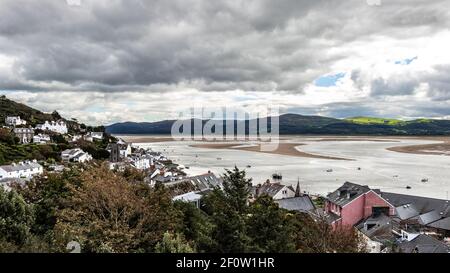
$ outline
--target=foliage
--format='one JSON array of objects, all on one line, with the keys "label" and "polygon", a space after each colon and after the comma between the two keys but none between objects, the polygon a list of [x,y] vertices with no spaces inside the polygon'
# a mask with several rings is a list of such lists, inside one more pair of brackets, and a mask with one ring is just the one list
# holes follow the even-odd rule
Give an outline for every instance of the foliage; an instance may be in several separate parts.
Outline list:
[{"label": "foliage", "polygon": [[176,215],[170,198],[164,190],[159,188],[151,189],[142,188],[130,183],[124,178],[110,171],[105,165],[97,169],[85,171],[80,178],[82,183],[80,187],[72,187],[72,197],[68,199],[69,205],[59,213],[55,229],[59,232],[70,236],[82,244],[84,252],[103,252],[105,245],[110,252],[130,252],[151,251],[162,237],[164,232],[174,230],[176,225]]},{"label": "foliage", "polygon": [[268,196],[262,196],[255,201],[250,207],[250,216],[247,221],[248,231],[247,231],[251,240],[251,251],[261,253],[284,253],[295,252],[295,245],[293,240],[295,233],[291,219],[292,217],[284,210],[279,208],[277,204]]},{"label": "foliage", "polygon": [[22,196],[15,191],[10,191],[8,192],[0,185],[0,237],[2,241],[2,244],[6,244],[20,246],[25,245],[31,237],[31,232],[30,232],[34,219],[33,207],[26,203]]},{"label": "foliage", "polygon": [[334,230],[324,221],[314,219],[307,214],[295,213],[282,209],[268,196],[259,197],[252,203],[248,203],[249,191],[251,180],[246,178],[245,172],[238,169],[228,170],[224,175],[223,189],[218,188],[205,195],[200,209],[191,204],[178,201],[173,203],[170,190],[158,183],[152,188],[141,182],[139,172],[115,172],[109,169],[107,165],[99,165],[95,164],[74,166],[70,170],[57,174],[51,174],[34,179],[23,186],[16,185],[11,192],[0,191],[0,252],[67,252],[66,247],[69,242],[76,241],[81,244],[83,252],[109,253],[132,252],[185,253],[194,252],[208,253],[215,252],[223,253],[252,252],[264,253],[293,252],[311,253],[320,252],[361,252],[363,248],[361,239],[353,230]]},{"label": "foliage", "polygon": [[173,234],[167,232],[165,233],[164,233],[162,241],[157,244],[155,248],[155,252],[158,253],[195,253],[194,249],[190,246],[190,244],[185,241],[180,234],[173,235]]}]

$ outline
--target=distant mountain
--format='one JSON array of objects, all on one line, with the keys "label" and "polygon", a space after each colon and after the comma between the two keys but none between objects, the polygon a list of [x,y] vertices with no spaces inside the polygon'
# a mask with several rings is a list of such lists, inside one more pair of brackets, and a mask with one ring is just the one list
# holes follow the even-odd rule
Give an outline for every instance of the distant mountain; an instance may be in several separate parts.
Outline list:
[{"label": "distant mountain", "polygon": [[[307,116],[295,114],[284,114],[279,117],[279,131],[281,135],[292,134],[319,134],[342,135],[450,135],[450,120],[436,120],[424,119],[409,121],[405,121],[390,119],[364,117],[360,117],[345,119],[339,119],[317,116]],[[170,134],[174,120],[166,120],[166,121],[138,123],[133,122],[117,123],[106,127],[107,132],[113,134]],[[234,121],[235,129],[239,123],[244,122],[247,129],[249,122],[248,121]],[[203,124],[209,120],[202,120]],[[270,127],[270,119],[269,121],[269,129]]]}]

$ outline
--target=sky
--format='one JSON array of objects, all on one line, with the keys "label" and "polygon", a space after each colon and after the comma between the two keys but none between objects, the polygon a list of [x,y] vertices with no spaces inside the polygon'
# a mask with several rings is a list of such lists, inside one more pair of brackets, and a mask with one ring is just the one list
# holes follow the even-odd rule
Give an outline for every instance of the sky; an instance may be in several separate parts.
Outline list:
[{"label": "sky", "polygon": [[262,112],[269,107],[278,107],[281,113],[292,113],[338,117],[371,116],[407,119],[422,118],[450,118],[450,0],[276,0],[151,0],[0,0],[0,94],[47,112],[56,110],[68,118],[75,118],[88,124],[96,125],[127,121],[153,121],[176,118],[180,112],[193,107],[240,107],[250,113]]}]

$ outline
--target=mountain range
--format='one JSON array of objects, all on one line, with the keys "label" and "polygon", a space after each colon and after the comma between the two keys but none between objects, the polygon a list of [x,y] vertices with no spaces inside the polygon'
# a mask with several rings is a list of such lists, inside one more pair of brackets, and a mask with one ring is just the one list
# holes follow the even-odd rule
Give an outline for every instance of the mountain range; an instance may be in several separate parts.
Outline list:
[{"label": "mountain range", "polygon": [[[406,121],[394,119],[390,119],[366,117],[357,117],[342,119],[318,116],[308,116],[296,114],[285,114],[279,116],[279,132],[281,135],[294,134],[315,134],[338,135],[450,135],[450,120],[421,119]],[[113,134],[170,134],[172,126],[176,120],[166,120],[157,122],[126,122],[113,124],[106,127],[107,132]],[[245,123],[245,128],[248,128],[249,120],[234,120],[235,132],[239,123]],[[209,120],[201,120],[204,125]],[[270,128],[270,118],[267,126]],[[192,125],[194,120],[190,120]],[[223,131],[226,131],[225,126]]]},{"label": "mountain range", "polygon": [[[344,119],[340,119],[320,116],[310,116],[295,114],[285,114],[279,116],[279,131],[280,135],[293,134],[355,135],[450,135],[450,120],[424,119],[419,119],[407,121],[397,119],[366,117],[356,117]],[[78,123],[74,120],[64,120],[56,111],[50,114],[44,113],[28,106],[9,99],[4,96],[0,96],[0,124],[3,124],[6,116],[20,116],[31,124],[43,123],[46,120],[55,120],[62,119],[69,123]],[[155,122],[126,122],[113,124],[106,127],[106,132],[112,134],[170,134],[175,120],[166,120]],[[233,120],[235,132],[237,127],[243,125],[248,128],[249,120]],[[271,127],[270,117],[267,127]],[[203,125],[209,120],[201,120]],[[225,126],[222,131],[226,132]],[[193,124],[194,120],[189,120]]]}]

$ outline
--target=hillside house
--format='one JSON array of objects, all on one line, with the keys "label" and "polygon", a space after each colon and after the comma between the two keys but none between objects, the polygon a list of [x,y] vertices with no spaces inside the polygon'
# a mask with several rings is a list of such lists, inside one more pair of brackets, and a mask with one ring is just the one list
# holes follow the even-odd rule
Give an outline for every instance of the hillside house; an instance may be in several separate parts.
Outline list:
[{"label": "hillside house", "polygon": [[384,213],[386,215],[391,216],[395,214],[395,207],[384,199],[379,193],[371,189],[367,186],[363,186],[345,181],[344,185],[328,195],[325,205],[325,212],[330,223],[335,227],[344,227],[348,228],[352,227],[362,220],[367,218],[374,214]]},{"label": "hillside house", "polygon": [[43,172],[43,167],[35,160],[33,161],[27,161],[0,166],[0,179],[11,178],[23,178],[28,179],[34,177],[32,176],[41,175]]},{"label": "hillside house", "polygon": [[20,140],[20,143],[25,144],[32,143],[33,141],[34,134],[34,130],[31,128],[14,128],[13,131],[14,135]]},{"label": "hillside house", "polygon": [[49,135],[45,134],[39,134],[34,136],[33,137],[33,143],[41,144],[45,144],[51,142],[51,139]]},{"label": "hillside house", "polygon": [[92,160],[92,156],[88,153],[84,152],[83,150],[79,148],[74,148],[76,149],[68,149],[62,152],[61,155],[62,160],[66,162],[74,162],[83,163]]},{"label": "hillside house", "polygon": [[11,126],[19,126],[26,125],[27,122],[24,120],[22,120],[20,116],[7,116],[5,119],[5,124]]},{"label": "hillside house", "polygon": [[39,129],[45,131],[50,131],[61,134],[66,134],[68,133],[68,129],[67,124],[63,121],[45,121],[45,123],[44,124],[40,124],[36,126],[36,129]]},{"label": "hillside house", "polygon": [[253,198],[256,198],[263,195],[267,195],[271,197],[272,199],[277,200],[288,198],[292,198],[295,197],[296,193],[293,187],[291,186],[284,185],[279,182],[277,182],[271,183],[270,181],[266,181],[263,185],[259,184],[257,186],[253,186],[252,189],[252,194]]}]

